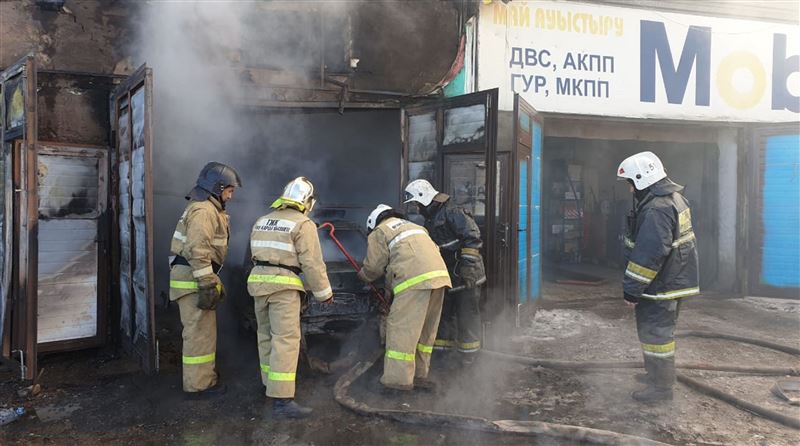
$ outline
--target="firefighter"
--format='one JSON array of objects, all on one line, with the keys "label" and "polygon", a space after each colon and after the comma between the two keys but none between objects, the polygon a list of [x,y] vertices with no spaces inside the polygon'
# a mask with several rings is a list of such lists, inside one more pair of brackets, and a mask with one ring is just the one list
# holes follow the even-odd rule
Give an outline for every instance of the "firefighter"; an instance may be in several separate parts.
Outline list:
[{"label": "firefighter", "polygon": [[380,204],[367,217],[368,242],[367,253],[358,277],[365,282],[372,282],[385,275],[386,281],[394,296],[387,320],[386,346],[383,374],[379,382],[390,392],[413,390],[414,386],[433,391],[434,384],[427,378],[430,366],[430,359],[439,321],[445,289],[452,286],[446,266],[436,246],[424,228],[404,219],[388,205]]},{"label": "firefighter", "polygon": [[674,332],[682,298],[699,294],[698,258],[689,202],[681,193],[684,188],[669,179],[660,159],[652,152],[642,152],[623,160],[617,171],[618,179],[629,181],[634,197],[634,208],[628,222],[628,232],[625,238],[627,265],[623,281],[624,298],[635,310],[638,336],[642,347],[646,374],[638,376],[637,380],[648,385],[645,389],[633,392],[632,397],[639,402],[654,402],[672,399],[675,376],[675,349]]},{"label": "firefighter", "polygon": [[240,176],[231,166],[211,161],[200,172],[195,186],[185,198],[190,201],[178,222],[171,241],[171,252],[175,257],[171,263],[170,278],[170,300],[178,302],[181,321],[183,326],[182,337],[183,391],[192,397],[221,395],[225,392],[226,386],[218,382],[218,376],[215,370],[216,336],[216,306],[225,297],[224,288],[217,274],[226,257],[229,238],[229,217],[225,211],[226,203],[232,198],[235,187],[241,187]]},{"label": "firefighter", "polygon": [[437,191],[427,180],[421,179],[410,182],[405,189],[405,203],[416,203],[425,219],[425,226],[434,242],[438,245],[447,266],[453,285],[445,296],[440,325],[435,345],[437,350],[450,350],[455,349],[463,354],[462,358],[465,363],[471,363],[475,353],[481,348],[481,319],[479,307],[481,287],[486,281],[484,265],[480,250],[482,246],[480,231],[474,219],[468,211],[452,204],[448,195]]},{"label": "firefighter", "polygon": [[301,294],[307,289],[299,276],[302,272],[313,297],[320,302],[332,303],[333,295],[327,274],[315,223],[308,216],[315,204],[314,187],[306,177],[298,177],[287,184],[282,195],[271,206],[273,211],[257,220],[252,229],[250,243],[254,266],[247,280],[249,294],[253,296],[255,312],[258,326],[257,335],[262,383],[266,386],[266,396],[273,399],[273,418],[305,418],[313,411],[294,402],[296,373],[301,337],[300,313],[301,307]]}]

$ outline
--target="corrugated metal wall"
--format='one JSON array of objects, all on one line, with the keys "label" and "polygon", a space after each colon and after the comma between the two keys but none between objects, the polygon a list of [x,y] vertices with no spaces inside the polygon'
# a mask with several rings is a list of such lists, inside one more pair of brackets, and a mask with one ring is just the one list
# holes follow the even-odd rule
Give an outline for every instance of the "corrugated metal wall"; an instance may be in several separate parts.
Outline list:
[{"label": "corrugated metal wall", "polygon": [[39,154],[39,201],[38,314],[37,335],[39,344],[51,342],[87,338],[95,336],[98,330],[98,220],[100,214],[98,158],[72,155]]}]

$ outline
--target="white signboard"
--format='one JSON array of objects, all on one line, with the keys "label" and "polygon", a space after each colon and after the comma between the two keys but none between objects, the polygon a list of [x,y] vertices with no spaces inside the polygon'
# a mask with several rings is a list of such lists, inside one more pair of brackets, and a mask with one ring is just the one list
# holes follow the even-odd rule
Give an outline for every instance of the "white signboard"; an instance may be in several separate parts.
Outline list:
[{"label": "white signboard", "polygon": [[500,110],[512,110],[515,91],[540,111],[579,114],[649,118],[727,121],[797,122],[800,115],[800,26],[669,13],[659,11],[550,1],[496,1],[481,6],[478,30],[478,86],[480,90],[500,88]]}]

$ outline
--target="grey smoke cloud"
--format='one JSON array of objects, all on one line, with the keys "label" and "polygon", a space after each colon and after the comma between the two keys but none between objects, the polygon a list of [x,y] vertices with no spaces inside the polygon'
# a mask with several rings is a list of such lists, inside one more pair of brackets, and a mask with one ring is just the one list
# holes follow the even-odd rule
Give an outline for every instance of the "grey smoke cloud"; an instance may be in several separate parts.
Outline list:
[{"label": "grey smoke cloud", "polygon": [[222,276],[231,292],[243,287],[242,278],[230,275],[244,265],[250,227],[282,190],[283,185],[296,176],[305,175],[315,183],[320,206],[341,205],[351,208],[354,220],[361,223],[371,207],[380,202],[396,203],[399,193],[399,165],[400,147],[399,114],[396,110],[363,112],[347,110],[341,117],[336,110],[271,110],[243,106],[243,96],[255,92],[244,88],[253,84],[244,67],[254,67],[286,73],[287,82],[309,74],[303,71],[319,42],[318,34],[312,29],[302,28],[322,7],[330,14],[344,14],[353,4],[346,2],[308,2],[301,12],[290,11],[297,7],[285,2],[152,2],[143,6],[137,42],[138,60],[147,63],[154,71],[154,159],[156,284],[159,291],[166,291],[168,246],[176,222],[185,205],[184,195],[192,186],[201,167],[211,160],[229,164],[238,170],[244,183],[228,207],[233,226],[228,260]]}]

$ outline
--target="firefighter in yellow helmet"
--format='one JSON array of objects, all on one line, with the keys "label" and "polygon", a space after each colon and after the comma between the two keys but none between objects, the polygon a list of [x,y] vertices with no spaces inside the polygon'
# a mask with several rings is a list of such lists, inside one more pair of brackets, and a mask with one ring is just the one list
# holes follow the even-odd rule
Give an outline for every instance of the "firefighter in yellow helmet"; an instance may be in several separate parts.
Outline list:
[{"label": "firefighter in yellow helmet", "polygon": [[384,363],[384,372],[380,382],[387,388],[395,390],[412,390],[415,386],[430,389],[434,384],[427,379],[430,366],[430,359],[439,323],[445,289],[451,287],[450,277],[437,245],[433,242],[424,228],[404,219],[388,205],[380,204],[367,218],[367,228],[369,232],[367,252],[359,277],[366,282],[371,282],[385,275],[387,284],[394,296],[387,321],[386,347]]},{"label": "firefighter in yellow helmet", "polygon": [[282,196],[272,204],[273,211],[257,220],[252,229],[250,243],[254,266],[247,281],[249,294],[253,296],[256,317],[258,325],[257,336],[262,381],[266,387],[266,396],[273,398],[273,418],[303,418],[311,415],[312,409],[301,406],[294,401],[296,372],[300,347],[301,331],[300,321],[301,295],[307,289],[298,275],[303,274],[307,285],[317,301],[332,303],[333,295],[322,254],[316,226],[308,216],[315,204],[313,184],[304,177],[298,177],[287,184]]},{"label": "firefighter in yellow helmet", "polygon": [[225,393],[225,386],[218,383],[218,376],[215,370],[216,336],[216,306],[224,298],[224,289],[217,274],[227,254],[229,235],[229,218],[225,210],[225,204],[232,198],[235,187],[242,187],[238,173],[232,167],[216,162],[210,162],[202,169],[195,186],[186,198],[190,201],[177,224],[171,243],[171,252],[175,257],[171,264],[170,279],[170,300],[178,302],[181,321],[183,326],[182,337],[183,391],[192,396],[211,396]]}]

